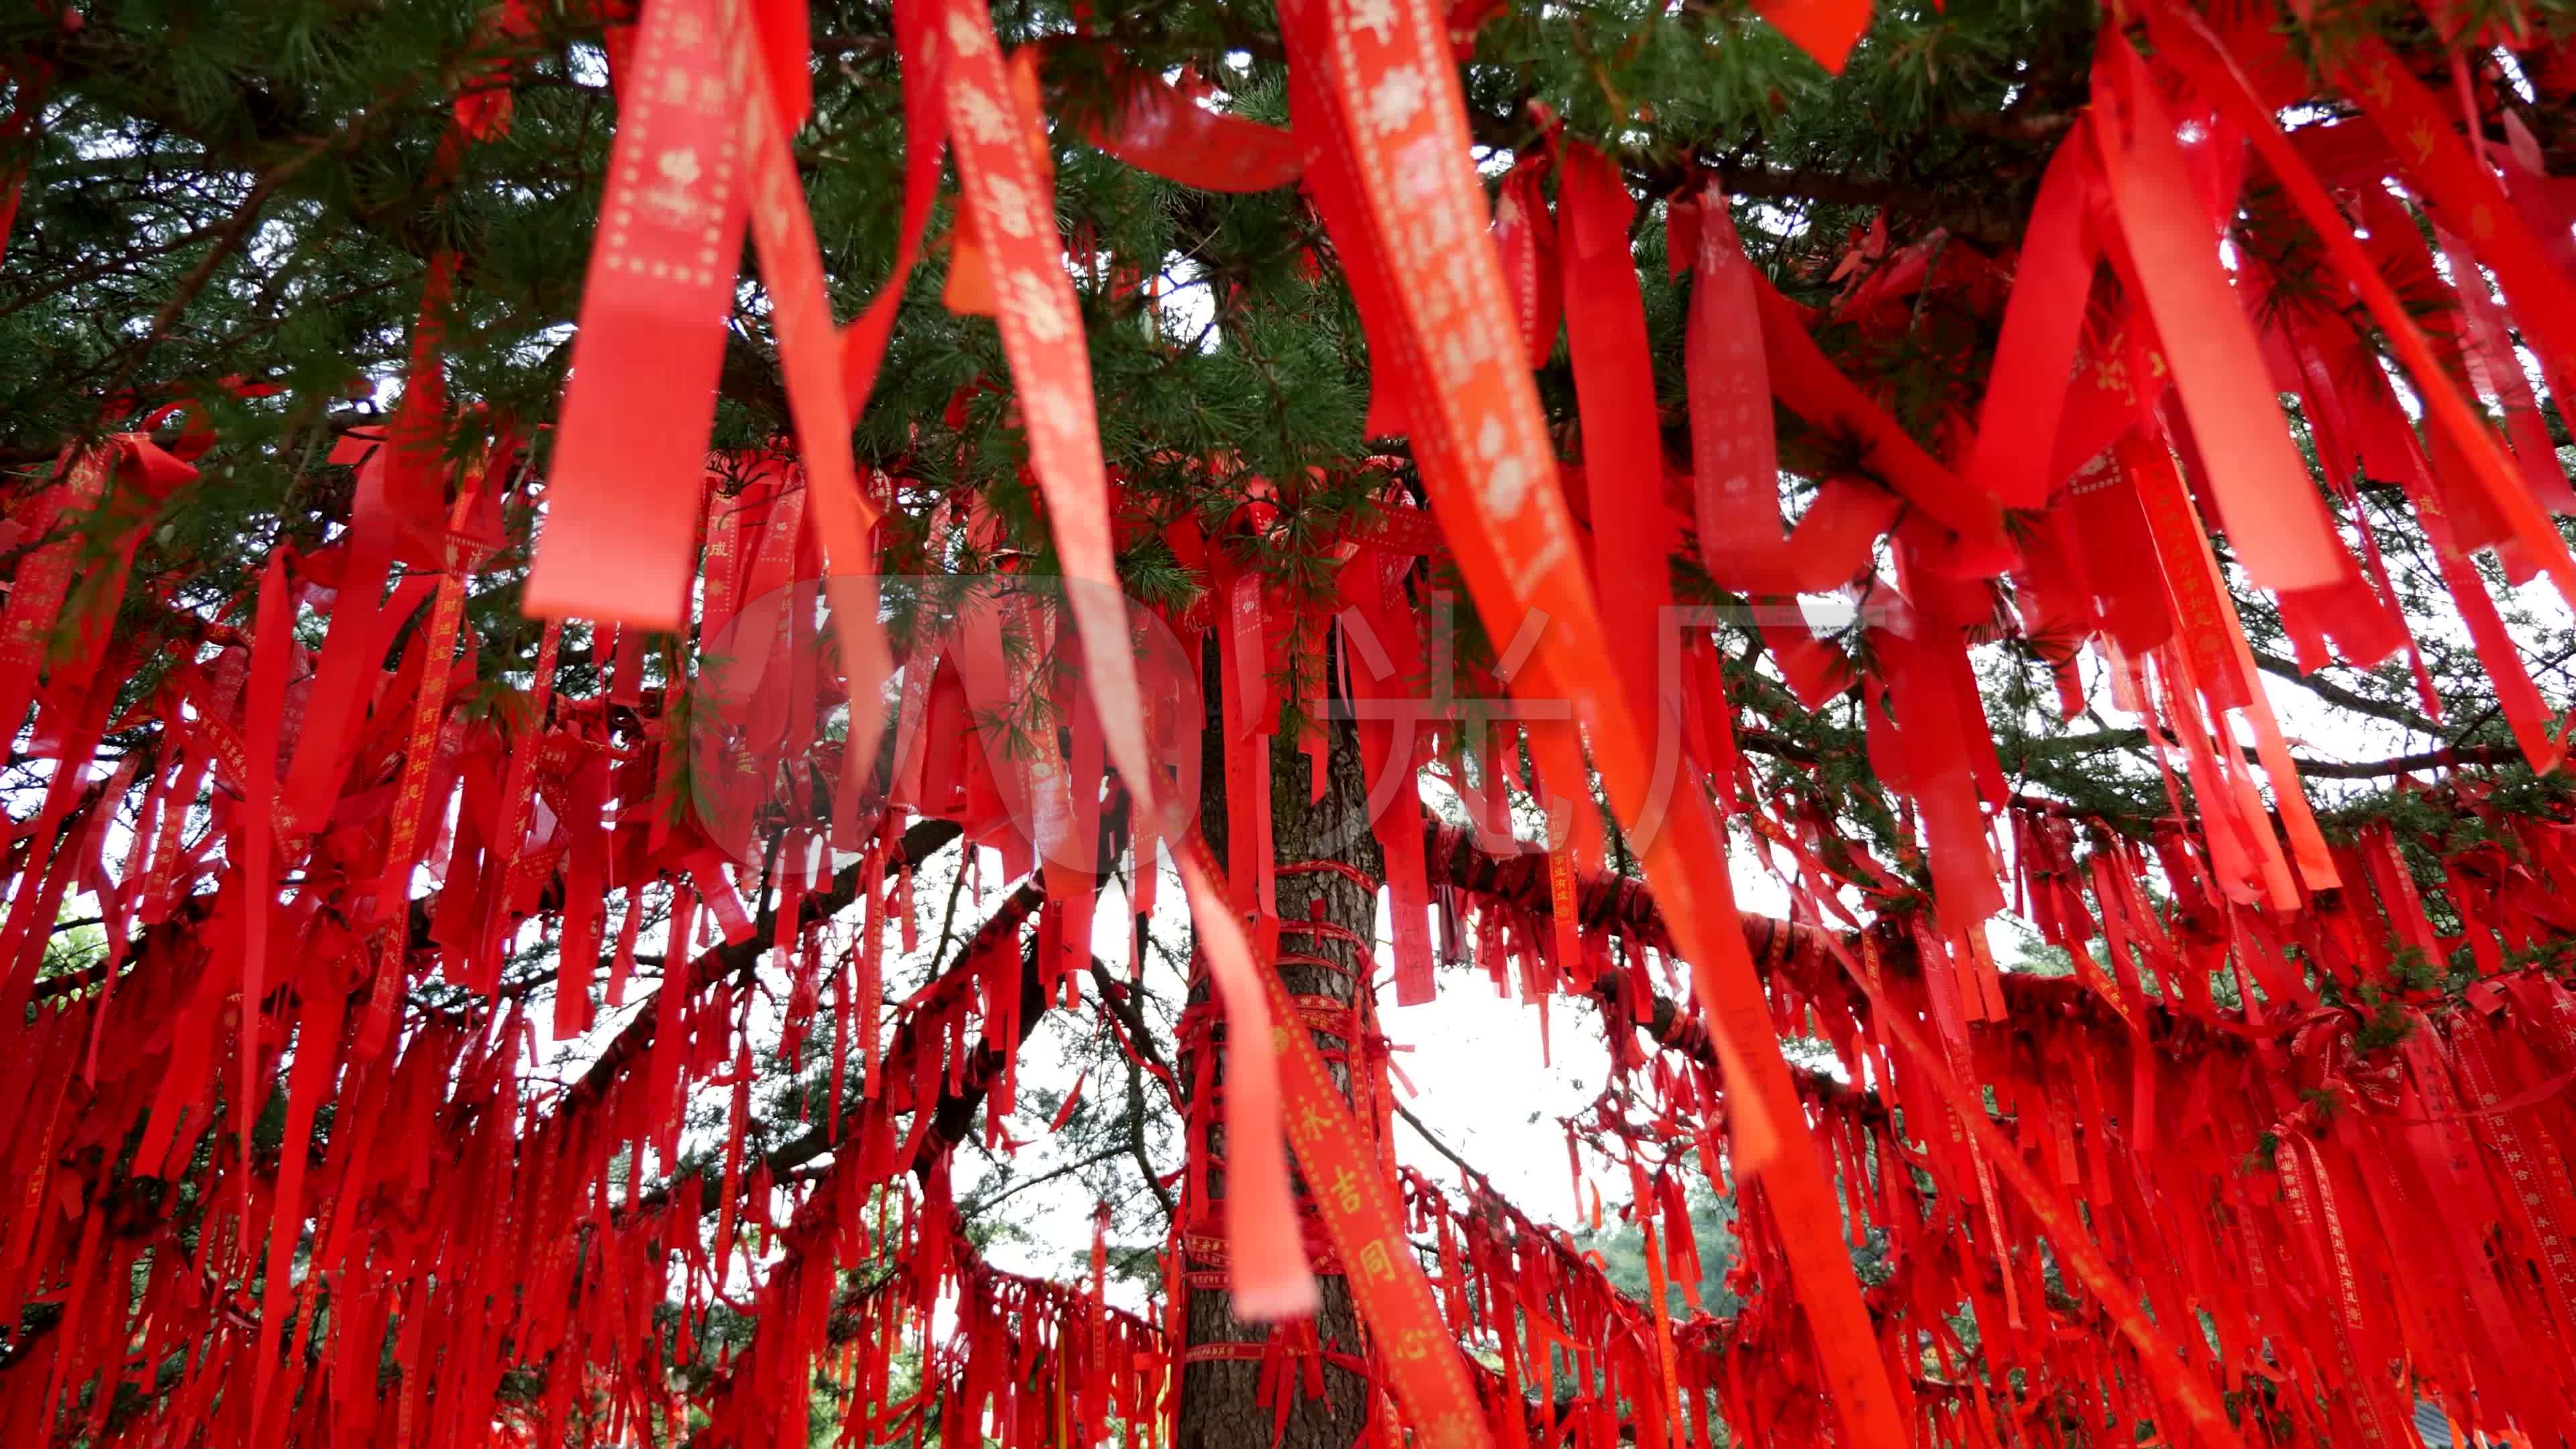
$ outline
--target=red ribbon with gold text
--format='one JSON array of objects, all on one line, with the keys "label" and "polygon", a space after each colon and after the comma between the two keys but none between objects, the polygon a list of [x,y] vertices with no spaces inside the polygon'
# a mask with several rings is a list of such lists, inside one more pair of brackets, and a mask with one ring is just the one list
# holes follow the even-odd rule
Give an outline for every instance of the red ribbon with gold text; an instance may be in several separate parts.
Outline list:
[{"label": "red ribbon with gold text", "polygon": [[[1368,240],[1392,279],[1398,326],[1371,340],[1396,344],[1391,363],[1410,379],[1414,450],[1459,563],[1496,638],[1512,638],[1533,611],[1546,615],[1538,646],[1513,691],[1527,699],[1568,702],[1589,733],[1593,756],[1619,816],[1633,824],[1650,805],[1650,760],[1631,701],[1653,702],[1652,682],[1617,680],[1564,506],[1472,159],[1455,69],[1439,17],[1423,4],[1294,2],[1281,8],[1292,57],[1292,107],[1298,127],[1324,127],[1316,169],[1340,169],[1363,204]],[[1802,1122],[1761,988],[1738,930],[1722,835],[1703,794],[1684,787],[1642,853],[1665,913],[1693,966],[1695,991],[1709,1018],[1736,1114],[1737,1169],[1764,1172],[1786,1229],[1801,1298],[1814,1325],[1837,1405],[1857,1443],[1899,1443],[1905,1434],[1839,1232],[1836,1203],[1815,1152],[1779,1140],[1788,1123]],[[1569,782],[1587,778],[1572,732],[1539,727],[1528,734],[1544,775]]]},{"label": "red ribbon with gold text", "polygon": [[641,20],[632,81],[620,86],[620,110],[549,477],[548,523],[525,587],[529,613],[670,631],[685,620],[708,439],[739,265],[746,190],[739,115],[718,0],[653,0]]}]

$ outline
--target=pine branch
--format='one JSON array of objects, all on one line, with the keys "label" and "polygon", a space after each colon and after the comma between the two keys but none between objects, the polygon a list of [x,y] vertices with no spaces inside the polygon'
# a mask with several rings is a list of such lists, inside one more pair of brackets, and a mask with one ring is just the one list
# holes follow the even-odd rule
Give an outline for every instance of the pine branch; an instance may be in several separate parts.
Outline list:
[{"label": "pine branch", "polygon": [[[658,1010],[642,1010],[616,1035],[566,1094],[556,1116],[583,1109],[603,1098],[621,1075],[644,1061],[656,1035]],[[681,990],[691,998],[728,978],[752,971],[775,938],[773,910],[763,907],[752,934],[739,944],[721,944],[693,958],[683,976],[666,978],[659,990]],[[860,866],[854,864],[837,874],[828,889],[807,895],[800,904],[799,920],[811,923],[825,920],[857,901],[861,878]],[[952,820],[923,819],[904,831],[900,848],[907,864],[916,866],[963,833]]]},{"label": "pine branch", "polygon": [[[944,1137],[952,1144],[963,1140],[994,1079],[1011,1061],[1049,1007],[1032,953],[1024,952],[1021,999],[1017,1015],[1020,1038],[1007,1048],[985,1043],[972,1052],[962,1086],[944,1091],[932,1111],[934,1127],[923,1148]],[[1044,873],[1032,872],[960,944],[954,965],[915,996],[922,1002],[971,982],[985,953],[1006,944],[1046,901]],[[764,1156],[773,1176],[790,1171],[842,1146],[864,1117],[863,1105],[841,1113],[842,1134],[836,1138],[827,1125],[816,1126]],[[888,1050],[882,1078],[890,1082],[909,1079],[894,1063],[908,1061],[927,1045],[919,1036],[932,1015],[925,1007],[906,1019]],[[1123,800],[1103,817],[1100,859],[1111,859],[1125,834],[1126,808]],[[957,823],[924,818],[905,833],[908,844],[916,831],[942,845],[963,833]],[[703,1172],[709,1213],[721,1207],[721,1182]],[[836,879],[834,895],[859,872],[855,864]],[[764,924],[745,944],[763,943],[773,938]],[[845,899],[809,919],[821,919],[851,903]],[[917,1156],[912,1168],[917,1174],[927,1172],[928,1157]]]},{"label": "pine branch", "polygon": [[[1542,921],[1553,919],[1553,896],[1546,874],[1546,855],[1538,853],[1507,857],[1488,855],[1478,848],[1470,832],[1435,823],[1426,826],[1426,865],[1430,882],[1502,900]],[[1653,895],[1642,880],[1587,871],[1577,878],[1577,917],[1583,930],[1616,934],[1629,941],[1669,953],[1677,949]],[[1825,927],[1743,912],[1737,922],[1758,970],[1768,972],[1780,962],[1831,951]],[[2016,1016],[2082,1010],[2090,995],[2074,977],[2042,977],[2024,973],[2006,973],[2001,979],[2007,1006]],[[1921,970],[1910,934],[1884,931],[1875,942],[1881,969],[1898,976]],[[1706,1031],[1687,1011],[1675,1006],[1673,1016],[1659,1032],[1654,1019],[1639,1024],[1669,1046],[1690,1041],[1689,1033]],[[2150,1025],[2157,1031],[2192,1029],[2189,1023],[2159,1002],[2149,1002]],[[1848,950],[1859,950],[1858,937],[1846,936],[1841,943]]]},{"label": "pine branch", "polygon": [[1090,969],[1099,1002],[1116,1020],[1143,1061],[1152,1065],[1162,1080],[1177,1082],[1177,1075],[1156,1044],[1156,1033],[1132,999],[1127,984],[1117,980],[1098,958],[1093,957]]},{"label": "pine branch", "polygon": [[353,144],[363,127],[352,126],[346,133],[317,136],[285,160],[263,172],[241,202],[230,221],[217,231],[208,250],[180,281],[152,319],[143,335],[125,348],[123,360],[104,391],[108,406],[119,409],[142,363],[168,335],[174,324],[228,260],[243,246],[269,203],[292,178],[331,148]]},{"label": "pine branch", "polygon": [[[1739,152],[1722,157],[1703,155],[1682,163],[1660,164],[1631,159],[1624,168],[1633,190],[1650,199],[1677,195],[1700,177],[1715,178],[1731,197],[1773,200],[1806,200],[1830,205],[1872,208],[1915,217],[1992,248],[2008,245],[2020,229],[2018,209],[2002,215],[1977,188],[1938,189],[1836,169],[1769,165],[1758,156]],[[1478,144],[1516,155],[1541,143],[1544,132],[1522,117],[1533,97],[1525,94],[1509,115],[1469,110],[1469,133]]]},{"label": "pine branch", "polygon": [[2296,662],[2255,649],[2253,657],[2258,669],[2295,683],[2328,702],[2399,725],[2422,734],[2439,736],[2439,727],[2405,704],[2373,698],[2346,687],[2321,674],[2303,671]]},{"label": "pine branch", "polygon": [[[2302,777],[2358,780],[2379,779],[2428,769],[2509,766],[2523,760],[2522,752],[2514,745],[2464,745],[2364,762],[2339,762],[2293,755],[2292,763]],[[2027,739],[2017,742],[2023,759],[2056,759],[2071,756],[2147,749],[2150,735],[2143,727],[2045,739]],[[2247,762],[2258,765],[2263,762],[2257,747],[2239,744],[2238,751]],[[2174,746],[2180,742],[2168,734],[2163,743]]]},{"label": "pine branch", "polygon": [[1022,1192],[1102,1164],[1123,1154],[1127,1149],[1124,1143],[1095,1151],[1084,1157],[1059,1164],[1035,1175],[1011,1183],[989,1197],[961,1205],[958,1210],[960,1218],[971,1221]]},{"label": "pine branch", "polygon": [[1154,1041],[1155,1035],[1123,983],[1118,982],[1096,955],[1089,964],[1097,999],[1120,1027],[1127,1047],[1129,1121],[1124,1144],[1138,1167],[1141,1180],[1168,1222],[1177,1213],[1177,1206],[1164,1187],[1148,1152],[1144,1139],[1145,1097],[1143,1087],[1144,1065],[1148,1059],[1157,1067],[1158,1079],[1168,1085],[1178,1081]]},{"label": "pine branch", "polygon": [[[1033,873],[968,938],[950,969],[922,994],[930,998],[962,987],[981,966],[982,955],[1010,940],[1045,901],[1042,877]],[[938,1132],[961,1140],[992,1079],[1016,1049],[1008,1053],[993,1044],[977,1047],[966,1073],[967,1085],[942,1095],[933,1110]],[[827,1127],[815,1127],[766,1156],[773,1173],[799,1166],[841,1145]],[[924,1010],[909,1018],[888,1050],[883,1077],[887,1082],[904,1079],[896,1064],[905,1063],[930,1044],[920,1039],[920,1026],[932,1016]],[[1047,1008],[1034,964],[1025,967],[1018,1023],[1024,1041]],[[844,1135],[858,1123],[864,1112],[847,1110],[841,1115]]]},{"label": "pine branch", "polygon": [[23,294],[0,309],[0,320],[80,287],[123,273],[140,263],[211,240],[219,240],[236,218],[228,217],[222,220],[207,222],[160,242],[127,248],[90,267],[58,273],[30,286]]},{"label": "pine branch", "polygon": [[[2344,763],[2299,759],[2295,763],[2302,776],[2362,780],[2383,778],[2420,771],[2469,767],[2507,767],[2526,762],[2518,744],[2454,746],[2367,762]],[[2255,759],[2255,752],[2247,747],[2247,758]]]}]

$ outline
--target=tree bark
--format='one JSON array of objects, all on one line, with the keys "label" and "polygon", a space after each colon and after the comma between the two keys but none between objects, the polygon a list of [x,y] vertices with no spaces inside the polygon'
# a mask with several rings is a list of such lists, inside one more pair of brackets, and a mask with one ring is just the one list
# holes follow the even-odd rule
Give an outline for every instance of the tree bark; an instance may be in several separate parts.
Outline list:
[{"label": "tree bark", "polygon": [[[1354,727],[1345,719],[1333,729],[1324,797],[1309,804],[1309,760],[1282,734],[1270,755],[1275,858],[1282,864],[1334,859],[1382,879],[1381,855],[1365,819],[1367,791]],[[1303,1393],[1310,1359],[1294,1363],[1281,1449],[1346,1449],[1356,1442],[1370,1410],[1366,1379],[1331,1362],[1334,1354],[1356,1362],[1364,1355],[1347,1281],[1318,1267],[1321,1307],[1311,1326],[1326,1352],[1321,1398]],[[1236,1449],[1273,1443],[1275,1407],[1258,1401],[1259,1361],[1194,1358],[1183,1367],[1176,1449]],[[1319,903],[1321,919],[1373,941],[1375,895],[1336,871],[1279,875],[1276,898],[1283,921],[1302,922]],[[1283,960],[1282,977],[1290,994],[1352,1001],[1354,990],[1366,990],[1371,955],[1320,935],[1308,937],[1292,929],[1282,937],[1281,954],[1326,958],[1342,970]],[[1186,1287],[1187,1346],[1264,1342],[1273,1330],[1236,1321],[1222,1286]],[[1216,707],[1218,669],[1211,668],[1200,820],[1205,837],[1222,858],[1228,838],[1222,719]],[[1223,1135],[1214,1101],[1193,1112],[1205,1122],[1210,1164],[1206,1200],[1183,1204],[1184,1224],[1201,1212],[1212,1227],[1223,1190]],[[1351,1084],[1340,1056],[1350,1044],[1331,1032],[1313,1033],[1347,1099]],[[1184,1269],[1217,1277],[1221,1262],[1185,1252]],[[1223,1082],[1223,1026],[1217,1026],[1204,1049],[1216,1052],[1215,1081]],[[1210,987],[1194,957],[1192,1001],[1204,1002]],[[1193,1053],[1183,1057],[1179,1075],[1186,1089],[1198,1081]],[[1225,860],[1229,874],[1254,870],[1254,862]],[[1296,1182],[1301,1208],[1309,1201],[1302,1177]]]}]

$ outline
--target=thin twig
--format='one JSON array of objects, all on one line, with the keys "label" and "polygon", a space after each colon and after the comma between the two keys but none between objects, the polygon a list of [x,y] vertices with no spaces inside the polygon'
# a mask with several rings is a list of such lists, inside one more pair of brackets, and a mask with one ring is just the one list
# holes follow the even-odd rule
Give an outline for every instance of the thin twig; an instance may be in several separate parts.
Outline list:
[{"label": "thin twig", "polygon": [[1150,1061],[1165,1080],[1178,1081],[1177,1074],[1155,1045],[1151,1025],[1128,993],[1131,988],[1117,981],[1098,958],[1094,956],[1091,963],[1091,972],[1100,1002],[1118,1021],[1140,1055]]},{"label": "thin twig", "polygon": [[1119,1155],[1125,1150],[1122,1145],[1101,1150],[1081,1159],[1062,1164],[1057,1167],[1010,1185],[990,1198],[966,1205],[959,1216],[970,1219],[989,1211],[1021,1191],[1053,1181],[1099,1164]]},{"label": "thin twig", "polygon": [[112,407],[126,392],[143,362],[167,336],[175,322],[231,256],[243,245],[270,199],[301,170],[335,144],[358,132],[354,127],[349,132],[312,138],[304,147],[260,176],[246,195],[232,220],[219,231],[204,257],[183,276],[142,337],[135,341],[105,393]]},{"label": "thin twig", "polygon": [[124,251],[92,267],[57,278],[0,307],[0,318],[5,318],[63,293],[104,280],[153,259],[215,237],[230,222],[218,221],[207,223],[159,243]]},{"label": "thin twig", "polygon": [[958,902],[971,861],[971,851],[962,853],[955,869],[943,916],[939,937],[930,958],[934,975],[944,959],[951,939]]},{"label": "thin twig", "polygon": [[1399,1100],[1391,1103],[1394,1112],[1437,1152],[1456,1166],[1478,1185],[1491,1188],[1491,1179],[1448,1146]]},{"label": "thin twig", "polygon": [[1174,1080],[1152,1040],[1141,1011],[1132,999],[1123,999],[1118,984],[1101,961],[1094,957],[1090,965],[1098,1000],[1119,1024],[1131,1047],[1127,1054],[1129,1119],[1126,1146],[1137,1165],[1143,1181],[1169,1221],[1177,1207],[1165,1190],[1147,1151],[1143,1135],[1145,1112],[1143,1084],[1143,1062],[1150,1055],[1164,1074],[1162,1080]]}]

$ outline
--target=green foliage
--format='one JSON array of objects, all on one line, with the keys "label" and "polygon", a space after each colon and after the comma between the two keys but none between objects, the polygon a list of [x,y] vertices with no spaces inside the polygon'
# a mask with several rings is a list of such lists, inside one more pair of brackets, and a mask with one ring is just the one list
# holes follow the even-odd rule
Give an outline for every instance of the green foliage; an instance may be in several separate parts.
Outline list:
[{"label": "green foliage", "polygon": [[59,913],[56,925],[44,948],[38,971],[39,979],[74,975],[101,964],[107,955],[108,945],[102,924],[95,919],[75,918],[69,910]]},{"label": "green foliage", "polygon": [[[1721,1196],[1694,1174],[1686,1191],[1692,1230],[1703,1273],[1696,1286],[1699,1303],[1706,1311],[1721,1316],[1732,1315],[1743,1301],[1726,1280],[1737,1257],[1733,1199]],[[1584,1232],[1576,1239],[1582,1248],[1602,1254],[1604,1274],[1625,1293],[1641,1302],[1648,1298],[1650,1281],[1641,1227],[1633,1221],[1621,1221],[1598,1232]],[[1667,1311],[1678,1321],[1686,1320],[1690,1312],[1681,1283],[1667,1282]]]}]

